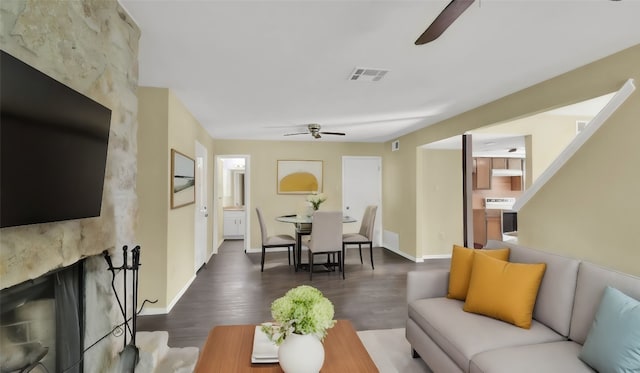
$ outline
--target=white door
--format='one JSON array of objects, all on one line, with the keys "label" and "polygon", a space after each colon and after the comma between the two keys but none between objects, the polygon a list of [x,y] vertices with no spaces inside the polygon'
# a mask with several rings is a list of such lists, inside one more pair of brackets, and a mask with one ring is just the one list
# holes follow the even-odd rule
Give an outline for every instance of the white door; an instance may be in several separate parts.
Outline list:
[{"label": "white door", "polygon": [[381,242],[382,223],[381,220],[382,213],[381,208],[382,195],[381,172],[381,157],[356,157],[346,156],[342,158],[343,202],[343,213],[357,219],[360,224],[367,205],[377,205],[378,207],[375,221],[373,242],[374,246],[380,246]]},{"label": "white door", "polygon": [[196,141],[195,147],[196,149],[196,186],[195,190],[196,194],[195,198],[196,202],[195,215],[194,264],[196,272],[205,264],[207,248],[207,227],[208,221],[207,190],[207,150],[203,145]]}]

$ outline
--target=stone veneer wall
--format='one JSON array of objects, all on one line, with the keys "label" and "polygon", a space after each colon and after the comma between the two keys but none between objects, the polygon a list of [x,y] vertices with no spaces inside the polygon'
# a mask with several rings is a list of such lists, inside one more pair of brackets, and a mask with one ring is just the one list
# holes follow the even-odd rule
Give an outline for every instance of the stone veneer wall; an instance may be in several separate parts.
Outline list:
[{"label": "stone veneer wall", "polygon": [[[36,0],[1,0],[0,5],[0,48],[113,110],[101,217],[0,229],[0,288],[5,288],[39,276],[51,270],[69,265],[87,256],[86,283],[87,326],[85,332],[85,346],[92,344],[123,320],[111,288],[111,277],[101,256],[93,256],[108,248],[114,257],[114,265],[121,265],[121,245],[132,245],[137,216],[136,178],[137,162],[137,100],[136,93],[138,77],[137,65],[139,28],[115,0],[50,1]],[[122,348],[123,338],[111,336],[84,354],[85,372],[108,372],[117,370],[118,353]],[[122,280],[119,276],[115,289],[122,289]],[[144,248],[140,254],[144,261]]]}]

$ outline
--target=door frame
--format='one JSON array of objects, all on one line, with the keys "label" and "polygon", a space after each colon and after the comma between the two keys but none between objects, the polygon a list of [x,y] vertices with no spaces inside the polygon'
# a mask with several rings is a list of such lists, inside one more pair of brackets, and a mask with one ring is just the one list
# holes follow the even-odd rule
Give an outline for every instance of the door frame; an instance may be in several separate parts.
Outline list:
[{"label": "door frame", "polygon": [[[247,154],[226,154],[215,156],[214,171],[214,185],[218,186],[222,185],[222,171],[221,167],[224,159],[233,158],[243,158],[245,161],[244,187],[245,195],[245,216],[244,249],[245,253],[250,247],[251,239],[251,228],[249,211],[251,211],[251,191],[250,187],[251,183],[251,157]],[[218,217],[218,223],[214,225],[214,236],[213,240],[214,244],[213,252],[218,254],[218,248],[223,241],[220,227],[223,222],[222,192],[221,187],[217,187],[214,191],[213,211],[215,211],[215,216]]]},{"label": "door frame", "polygon": [[462,134],[462,152],[463,192],[463,239],[465,247],[474,247],[474,239],[473,212],[472,200],[473,192],[473,160],[472,135],[468,133]]}]

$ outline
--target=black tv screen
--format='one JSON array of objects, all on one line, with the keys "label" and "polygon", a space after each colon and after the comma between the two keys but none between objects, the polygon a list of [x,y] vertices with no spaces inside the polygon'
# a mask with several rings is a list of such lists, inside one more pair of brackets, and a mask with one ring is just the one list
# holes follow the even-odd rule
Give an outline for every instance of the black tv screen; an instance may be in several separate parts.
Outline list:
[{"label": "black tv screen", "polygon": [[0,227],[15,226],[100,216],[111,114],[109,109],[6,53],[2,51],[0,60]]}]

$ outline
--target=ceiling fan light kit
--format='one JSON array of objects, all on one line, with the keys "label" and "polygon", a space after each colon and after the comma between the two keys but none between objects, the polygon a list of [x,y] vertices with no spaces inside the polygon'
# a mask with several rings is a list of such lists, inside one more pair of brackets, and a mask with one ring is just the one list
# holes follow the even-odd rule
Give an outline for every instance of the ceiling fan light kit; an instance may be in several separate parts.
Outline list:
[{"label": "ceiling fan light kit", "polygon": [[286,136],[291,136],[298,135],[309,134],[316,139],[318,139],[322,137],[321,135],[332,135],[345,136],[345,133],[341,132],[335,132],[321,131],[321,126],[318,124],[313,123],[307,125],[308,131],[309,132],[304,132],[290,133],[283,135]]},{"label": "ceiling fan light kit", "polygon": [[420,45],[425,44],[434,40],[440,36],[475,0],[452,0],[441,12],[424,32],[415,42],[416,45]]}]

